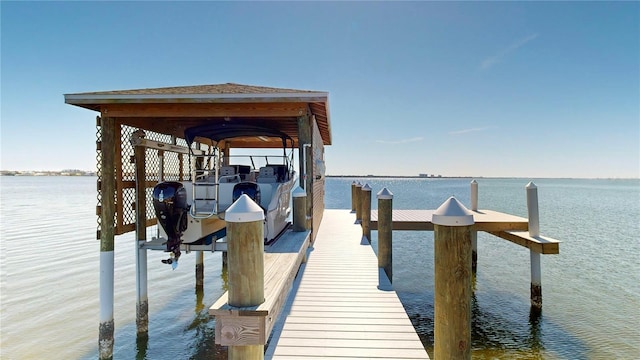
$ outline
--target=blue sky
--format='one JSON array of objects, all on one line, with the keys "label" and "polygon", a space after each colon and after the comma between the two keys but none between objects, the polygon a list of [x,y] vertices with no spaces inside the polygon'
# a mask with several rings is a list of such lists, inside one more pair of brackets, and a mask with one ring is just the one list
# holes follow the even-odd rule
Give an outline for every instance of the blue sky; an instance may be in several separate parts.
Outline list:
[{"label": "blue sky", "polygon": [[15,2],[1,1],[1,170],[59,170],[67,168],[95,169],[95,112],[64,104],[64,93],[235,82],[243,84],[323,91],[329,92],[333,145],[326,149],[327,174],[415,175],[423,173],[457,176],[558,177],[640,177],[640,2]]}]

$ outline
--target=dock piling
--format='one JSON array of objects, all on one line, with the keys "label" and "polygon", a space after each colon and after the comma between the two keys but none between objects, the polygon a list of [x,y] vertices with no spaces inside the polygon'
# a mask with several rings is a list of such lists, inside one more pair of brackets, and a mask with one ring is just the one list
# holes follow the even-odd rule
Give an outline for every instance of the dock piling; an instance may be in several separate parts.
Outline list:
[{"label": "dock piling", "polygon": [[393,194],[386,187],[377,193],[378,205],[378,267],[384,269],[385,272],[390,282],[393,283],[393,279],[392,232],[392,204]]},{"label": "dock piling", "polygon": [[357,182],[355,186],[355,193],[356,213],[356,223],[360,223],[362,218],[361,211],[361,195],[362,191],[361,190],[363,185],[359,182]]},{"label": "dock piling", "polygon": [[471,228],[474,223],[473,214],[453,197],[449,197],[434,213],[431,220],[434,225],[435,287],[434,322],[434,358],[439,359],[471,359],[471,250]]},{"label": "dock piling", "polygon": [[[226,213],[227,230],[228,278],[228,304],[233,307],[241,307],[256,306],[264,302],[264,231],[263,227],[264,215],[263,209],[244,193],[239,199],[230,206]],[[247,360],[264,360],[264,345],[243,345],[241,346],[229,346],[228,353],[228,360],[242,359]],[[242,337],[243,329],[230,326],[224,326],[221,331],[223,336],[234,338]]]},{"label": "dock piling", "polygon": [[307,222],[306,217],[306,191],[299,186],[292,192],[293,202],[293,231],[299,232],[307,230],[306,229]]},{"label": "dock piling", "polygon": [[114,337],[114,244],[115,228],[114,224],[115,212],[115,194],[116,190],[115,173],[115,148],[117,132],[114,118],[101,117],[101,143],[102,155],[100,168],[101,178],[101,186],[100,190],[101,198],[100,216],[101,220],[100,237],[100,274],[99,278],[100,288],[100,313],[99,336],[99,359],[111,359],[113,355]]},{"label": "dock piling", "polygon": [[[477,273],[477,256],[478,258],[477,249],[477,231],[472,229],[471,233],[472,247],[472,273],[475,274]],[[478,184],[475,179],[470,182],[471,188],[471,211],[478,211]]]},{"label": "dock piling", "polygon": [[195,251],[195,281],[196,287],[202,288],[204,285],[204,252],[202,251]]},{"label": "dock piling", "polygon": [[366,238],[369,243],[371,243],[371,228],[370,224],[371,216],[371,195],[372,189],[368,184],[364,184],[361,189],[361,222],[363,234]]},{"label": "dock piling", "polygon": [[[538,309],[542,307],[541,265],[541,258],[540,253],[530,249],[531,277],[531,288],[530,292],[531,306]],[[537,187],[533,182],[529,182],[526,186],[528,216],[529,236],[534,238],[540,236],[538,198]]]},{"label": "dock piling", "polygon": [[[136,310],[136,326],[138,335],[148,336],[148,324],[149,320],[148,311],[147,258],[147,250],[142,247],[146,241],[147,218],[146,197],[146,151],[144,147],[134,146],[134,155],[136,171],[136,201],[135,205],[136,217],[136,288],[137,295]],[[144,138],[144,132],[136,134]]]},{"label": "dock piling", "polygon": [[351,211],[352,213],[356,212],[356,181],[354,180],[351,185]]}]

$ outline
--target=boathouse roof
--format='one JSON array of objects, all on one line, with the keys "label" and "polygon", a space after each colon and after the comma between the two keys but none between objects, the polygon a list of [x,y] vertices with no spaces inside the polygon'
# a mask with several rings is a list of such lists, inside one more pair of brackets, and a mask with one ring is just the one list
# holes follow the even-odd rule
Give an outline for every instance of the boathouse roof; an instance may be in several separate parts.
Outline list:
[{"label": "boathouse roof", "polygon": [[[115,118],[123,124],[184,138],[184,129],[205,124],[231,122],[253,126],[261,126],[273,128],[288,135],[297,143],[298,133],[298,118],[306,115],[315,117],[324,145],[331,145],[331,133],[327,92],[268,87],[228,83],[222,84],[138,89],[64,94],[66,103],[100,112],[101,116]],[[268,141],[263,138],[234,141],[234,147],[277,147],[282,145],[277,141]]]}]

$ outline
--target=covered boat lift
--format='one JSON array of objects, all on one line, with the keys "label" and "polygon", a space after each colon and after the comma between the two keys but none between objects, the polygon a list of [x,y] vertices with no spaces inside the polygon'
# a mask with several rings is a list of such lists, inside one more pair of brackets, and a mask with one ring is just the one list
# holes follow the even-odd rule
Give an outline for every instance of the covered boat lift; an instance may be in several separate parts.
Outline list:
[{"label": "covered boat lift", "polygon": [[[185,139],[185,129],[203,125],[229,123],[270,128],[288,135],[298,149],[300,185],[307,193],[306,212],[308,221],[307,226],[314,239],[321,221],[324,208],[324,145],[332,145],[327,92],[276,88],[227,83],[223,84],[79,93],[65,95],[65,103],[99,112],[96,121],[97,130],[98,200],[96,212],[99,217],[97,237],[100,241],[100,305],[99,350],[101,360],[111,358],[113,353],[114,331],[114,237],[135,230],[139,249],[137,253],[137,333],[146,333],[148,329],[148,309],[146,267],[146,228],[157,223],[151,204],[151,191],[156,183],[163,180],[181,181],[187,179],[189,166],[188,151],[202,151],[211,144],[199,141],[189,145]],[[283,146],[277,139],[258,136],[234,139],[232,143],[218,144],[227,153],[234,148],[275,148]]]}]

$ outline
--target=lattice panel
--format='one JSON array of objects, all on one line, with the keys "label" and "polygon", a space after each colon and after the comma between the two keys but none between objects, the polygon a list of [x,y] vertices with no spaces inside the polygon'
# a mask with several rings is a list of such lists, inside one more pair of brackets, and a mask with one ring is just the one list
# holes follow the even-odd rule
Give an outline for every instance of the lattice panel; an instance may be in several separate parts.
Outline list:
[{"label": "lattice panel", "polygon": [[[101,147],[97,145],[101,143],[102,136],[101,127],[101,121],[100,117],[96,117],[96,143],[97,147],[96,152],[96,163],[97,169],[96,173],[97,177],[97,202],[96,209],[100,208],[102,203],[101,198],[102,200],[100,185],[102,177],[101,167],[102,163],[102,154]],[[101,229],[101,217],[99,213],[97,213],[97,230],[96,232],[97,238],[99,241],[101,237],[100,233]]]},{"label": "lattice panel", "polygon": [[[135,150],[130,141],[131,135],[139,129],[123,125],[121,129],[120,148],[121,172],[117,182],[118,186],[118,192],[117,199],[123,204],[116,207],[123,215],[117,215],[116,235],[135,230],[136,215],[135,210],[135,181],[136,165],[134,159]],[[145,173],[146,189],[145,194],[147,226],[155,225],[156,221],[152,196],[153,186],[158,183],[161,164],[159,157],[160,150],[152,149],[145,149]],[[181,154],[169,151],[162,151],[163,161],[163,181],[183,181],[190,179],[190,160],[188,154]],[[185,139],[175,139],[168,135],[142,129],[144,133],[144,139],[171,144],[186,146]],[[199,145],[194,144],[194,149]]]}]

